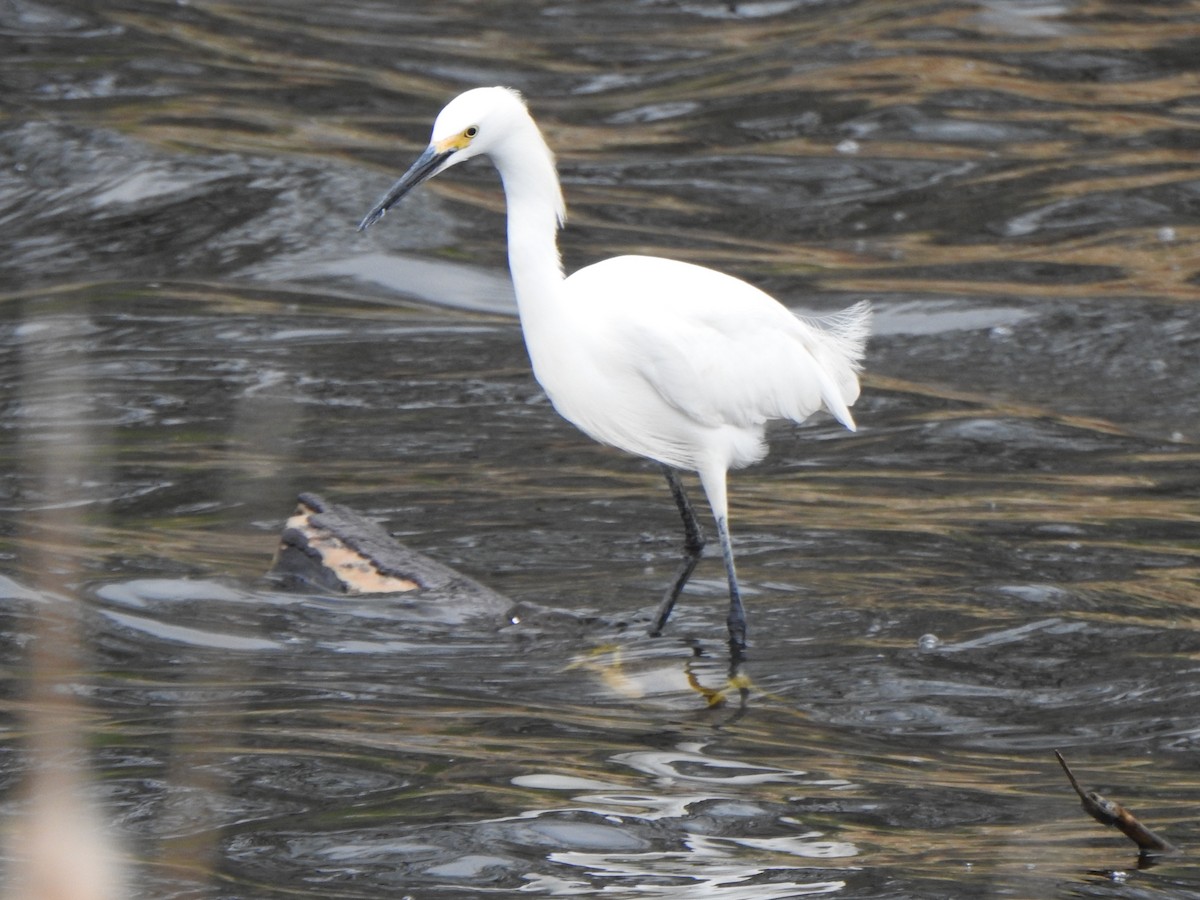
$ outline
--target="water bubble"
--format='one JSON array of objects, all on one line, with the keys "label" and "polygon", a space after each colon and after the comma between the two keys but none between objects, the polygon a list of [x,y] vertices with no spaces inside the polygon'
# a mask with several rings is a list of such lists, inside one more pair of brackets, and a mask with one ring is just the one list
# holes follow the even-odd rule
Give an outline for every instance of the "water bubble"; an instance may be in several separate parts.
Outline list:
[{"label": "water bubble", "polygon": [[1157,234],[1158,239],[1163,242],[1172,242],[1176,240],[1176,232],[1174,228],[1167,226],[1165,226],[1158,229]]},{"label": "water bubble", "polygon": [[835,148],[839,153],[848,154],[855,154],[859,152],[861,148],[859,142],[853,139],[847,139],[843,140],[837,144]]},{"label": "water bubble", "polygon": [[930,651],[938,648],[942,642],[940,638],[934,634],[930,633],[926,633],[919,638],[917,642],[918,649],[922,651]]}]

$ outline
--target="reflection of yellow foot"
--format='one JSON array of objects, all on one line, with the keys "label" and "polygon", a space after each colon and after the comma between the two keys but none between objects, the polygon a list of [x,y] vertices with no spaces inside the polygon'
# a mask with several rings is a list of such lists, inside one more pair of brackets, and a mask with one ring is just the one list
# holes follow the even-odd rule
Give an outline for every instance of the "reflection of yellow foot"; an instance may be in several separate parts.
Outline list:
[{"label": "reflection of yellow foot", "polygon": [[702,676],[714,682],[718,677],[716,661],[693,655],[677,664],[659,657],[642,657],[640,663],[636,653],[631,657],[624,646],[619,644],[605,644],[583,652],[567,665],[565,670],[581,669],[593,673],[608,690],[628,699],[642,699],[651,694],[689,689],[702,696],[708,709],[723,706],[732,695],[744,703],[754,685],[752,679],[739,667],[724,677],[724,683],[714,688],[701,683]]},{"label": "reflection of yellow foot", "polygon": [[725,689],[717,689],[707,688],[700,684],[694,673],[688,672],[687,676],[689,685],[705,698],[706,704],[709,708],[714,708],[724,704],[726,699],[725,695],[726,693]]},{"label": "reflection of yellow foot", "polygon": [[579,657],[565,667],[567,671],[580,668],[596,673],[607,687],[620,695],[633,699],[640,699],[645,695],[645,691],[637,681],[631,678],[625,673],[623,648],[617,644],[609,644],[591,649],[585,656]]},{"label": "reflection of yellow foot", "polygon": [[704,697],[709,708],[719,707],[725,704],[729,695],[736,692],[743,704],[754,685],[752,679],[746,674],[741,671],[727,678],[726,684],[719,689],[707,688],[701,684],[693,671],[689,668],[687,675],[688,683],[693,689]]}]

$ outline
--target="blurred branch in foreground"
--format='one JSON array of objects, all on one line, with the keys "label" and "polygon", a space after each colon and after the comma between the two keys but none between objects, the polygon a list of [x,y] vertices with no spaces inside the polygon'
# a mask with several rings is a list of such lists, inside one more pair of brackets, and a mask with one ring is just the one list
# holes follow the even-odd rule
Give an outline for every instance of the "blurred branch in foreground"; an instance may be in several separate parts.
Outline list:
[{"label": "blurred branch in foreground", "polygon": [[88,712],[82,700],[88,677],[86,644],[77,592],[80,548],[86,548],[83,508],[88,486],[106,460],[95,458],[96,434],[85,417],[90,378],[88,354],[79,352],[80,340],[90,329],[87,316],[70,313],[29,315],[21,329],[18,407],[23,415],[18,465],[25,469],[30,511],[22,524],[22,561],[37,616],[28,657],[28,686],[24,712],[26,770],[18,802],[7,828],[9,866],[3,900],[113,900],[124,895],[124,867],[112,832],[93,796],[87,739]]}]

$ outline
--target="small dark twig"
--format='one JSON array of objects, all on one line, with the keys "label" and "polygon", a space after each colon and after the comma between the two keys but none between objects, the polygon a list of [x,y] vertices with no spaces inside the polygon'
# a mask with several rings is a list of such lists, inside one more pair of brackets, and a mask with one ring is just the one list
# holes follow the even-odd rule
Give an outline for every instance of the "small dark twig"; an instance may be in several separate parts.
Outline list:
[{"label": "small dark twig", "polygon": [[1085,791],[1079,783],[1060,752],[1055,750],[1056,757],[1072,786],[1080,798],[1084,810],[1101,824],[1117,828],[1137,845],[1142,855],[1156,855],[1175,854],[1181,852],[1177,847],[1145,826],[1130,812],[1115,802],[1107,799],[1094,791]]}]

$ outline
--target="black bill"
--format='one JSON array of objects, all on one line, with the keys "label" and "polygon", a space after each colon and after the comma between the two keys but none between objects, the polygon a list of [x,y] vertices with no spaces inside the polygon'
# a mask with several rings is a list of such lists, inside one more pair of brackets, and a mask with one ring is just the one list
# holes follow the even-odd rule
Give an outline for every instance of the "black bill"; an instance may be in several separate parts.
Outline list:
[{"label": "black bill", "polygon": [[455,151],[451,150],[439,151],[433,146],[429,146],[357,226],[359,231],[363,231],[378,220],[408,192],[438,172],[445,161]]}]

